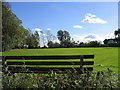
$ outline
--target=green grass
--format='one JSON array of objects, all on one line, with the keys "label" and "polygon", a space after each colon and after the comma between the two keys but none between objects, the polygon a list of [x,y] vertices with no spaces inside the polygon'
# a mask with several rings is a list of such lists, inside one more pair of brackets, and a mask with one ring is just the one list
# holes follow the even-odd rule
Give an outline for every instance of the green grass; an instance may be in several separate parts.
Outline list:
[{"label": "green grass", "polygon": [[98,71],[107,70],[107,68],[109,68],[115,72],[118,73],[118,48],[116,47],[117,48],[109,47],[106,47],[102,48],[60,48],[44,49],[22,49],[20,50],[18,49],[5,52],[2,53],[3,56],[40,56],[55,55],[95,55],[94,62],[95,60],[94,71]]}]

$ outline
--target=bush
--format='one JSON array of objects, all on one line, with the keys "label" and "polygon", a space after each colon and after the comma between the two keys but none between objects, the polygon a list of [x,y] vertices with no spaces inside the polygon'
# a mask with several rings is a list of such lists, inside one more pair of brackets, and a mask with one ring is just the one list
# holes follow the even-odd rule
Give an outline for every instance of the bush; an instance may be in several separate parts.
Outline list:
[{"label": "bush", "polygon": [[27,87],[27,89],[32,88],[39,88],[40,90],[47,89],[45,90],[58,89],[56,90],[65,89],[69,90],[73,89],[75,90],[78,89],[90,89],[88,88],[95,89],[103,88],[106,89],[111,89],[118,88],[118,75],[110,72],[109,71],[107,72],[89,72],[81,74],[79,74],[75,72],[74,73],[70,71],[69,71],[65,74],[58,74],[55,72],[52,71],[47,74],[40,74],[30,73],[32,74],[24,73],[16,73],[14,74],[9,76],[8,74],[4,75],[3,76],[3,87],[4,89],[13,88],[15,89],[20,88],[26,89]]}]

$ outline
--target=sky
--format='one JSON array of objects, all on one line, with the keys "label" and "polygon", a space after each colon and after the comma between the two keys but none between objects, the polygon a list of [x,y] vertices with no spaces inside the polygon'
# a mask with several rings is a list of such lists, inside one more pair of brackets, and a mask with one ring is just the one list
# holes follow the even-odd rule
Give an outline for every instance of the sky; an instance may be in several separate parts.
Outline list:
[{"label": "sky", "polygon": [[85,42],[97,40],[99,41],[103,41],[105,39],[114,38],[114,31],[117,30],[118,26],[118,3],[116,2],[10,2],[11,6],[11,10],[12,10],[14,14],[16,14],[19,19],[22,20],[22,24],[27,30],[28,28],[34,33],[35,31],[39,31],[38,32],[42,30],[45,34],[47,30],[57,37],[57,32],[60,30],[65,30],[69,32],[71,37],[74,38],[75,41]]}]

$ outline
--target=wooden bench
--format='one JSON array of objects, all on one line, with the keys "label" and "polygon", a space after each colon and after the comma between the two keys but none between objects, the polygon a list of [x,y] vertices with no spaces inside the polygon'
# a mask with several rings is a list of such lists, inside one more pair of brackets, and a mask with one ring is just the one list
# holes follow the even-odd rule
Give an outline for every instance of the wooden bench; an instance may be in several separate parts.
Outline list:
[{"label": "wooden bench", "polygon": [[[9,72],[14,73],[33,73],[31,72],[38,73],[48,73],[50,71],[61,72],[59,71],[65,72],[69,70],[72,70],[70,71],[74,70],[78,72],[82,73],[82,71],[92,71],[93,69],[93,67],[82,67],[85,65],[94,65],[94,61],[84,61],[84,59],[94,59],[94,55],[67,55],[63,56],[2,56],[2,66],[3,64],[2,72],[7,73]],[[73,65],[73,67],[53,67],[56,65]],[[63,60],[66,59],[80,59],[80,61],[71,61],[73,60],[65,61],[56,61],[59,60]],[[21,66],[21,67],[18,65],[29,65],[29,67],[27,66],[28,67]],[[31,65],[36,65],[36,67],[31,67]],[[25,60],[23,61],[14,61],[16,60]],[[45,61],[47,60],[56,60],[54,61]],[[75,65],[79,65],[79,67],[75,67]],[[47,66],[52,65],[52,67],[49,67]],[[40,65],[45,65],[44,67]],[[33,61],[30,61],[31,59]],[[13,60],[11,61],[8,60]],[[29,61],[27,61],[28,59]],[[39,68],[38,66],[39,64]]]}]

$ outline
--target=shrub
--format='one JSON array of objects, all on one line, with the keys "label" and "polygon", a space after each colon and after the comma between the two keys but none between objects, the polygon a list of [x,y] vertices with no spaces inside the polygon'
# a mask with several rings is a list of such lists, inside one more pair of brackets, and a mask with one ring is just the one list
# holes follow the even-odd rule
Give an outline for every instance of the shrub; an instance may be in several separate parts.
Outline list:
[{"label": "shrub", "polygon": [[56,89],[58,90],[65,89],[69,90],[74,89],[74,90],[79,89],[90,89],[88,88],[95,89],[103,88],[106,89],[111,89],[118,88],[118,75],[111,72],[110,71],[106,72],[101,72],[103,71],[97,72],[89,72],[81,74],[80,74],[76,72],[73,73],[72,71],[68,71],[67,73],[63,74],[58,74],[55,72],[52,71],[47,74],[41,74],[29,73],[31,74],[25,73],[16,73],[12,75],[8,75],[8,74],[3,75],[3,87],[4,89],[11,88],[17,89],[18,88],[28,89],[31,88],[39,88],[41,90],[45,89],[47,90]]}]

